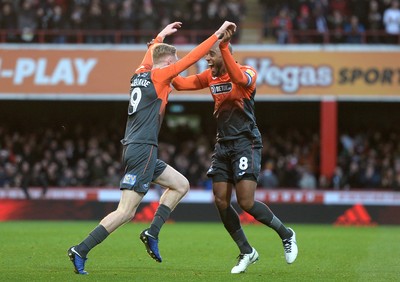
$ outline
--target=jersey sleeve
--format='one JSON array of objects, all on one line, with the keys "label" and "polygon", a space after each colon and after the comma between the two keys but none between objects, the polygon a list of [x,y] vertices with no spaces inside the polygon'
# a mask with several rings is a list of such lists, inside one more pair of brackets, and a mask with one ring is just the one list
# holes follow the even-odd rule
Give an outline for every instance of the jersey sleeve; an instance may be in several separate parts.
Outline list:
[{"label": "jersey sleeve", "polygon": [[167,80],[176,77],[180,73],[192,65],[206,55],[209,50],[218,39],[218,37],[214,34],[213,34],[199,45],[182,58],[175,63],[168,66],[164,68],[162,68],[156,73],[157,79]]},{"label": "jersey sleeve", "polygon": [[253,82],[253,76],[251,76],[245,72],[243,72],[238,64],[237,64],[229,50],[228,45],[228,43],[221,43],[220,46],[221,53],[228,73],[230,78],[231,78],[232,82],[238,84],[242,86],[250,86]]},{"label": "jersey sleeve", "polygon": [[207,74],[206,72],[202,72],[202,73],[185,77],[183,77],[179,75],[173,79],[172,85],[173,85],[175,89],[179,91],[184,90],[197,90],[202,89],[208,87],[207,78]]},{"label": "jersey sleeve", "polygon": [[152,58],[152,48],[158,44],[163,42],[163,39],[159,36],[158,36],[148,44],[148,48],[144,57],[138,68],[136,69],[135,73],[151,70],[153,65]]}]

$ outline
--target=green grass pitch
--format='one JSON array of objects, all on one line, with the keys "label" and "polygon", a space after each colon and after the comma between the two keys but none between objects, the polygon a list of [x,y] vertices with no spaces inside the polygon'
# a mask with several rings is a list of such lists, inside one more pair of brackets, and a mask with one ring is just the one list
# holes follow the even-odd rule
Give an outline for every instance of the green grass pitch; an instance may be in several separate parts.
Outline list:
[{"label": "green grass pitch", "polygon": [[137,223],[129,223],[120,228],[89,254],[86,269],[90,274],[86,276],[75,275],[66,253],[70,246],[79,242],[96,226],[98,222],[46,221],[17,221],[0,223],[0,281],[183,281],[400,281],[400,226],[354,227],[336,227],[329,225],[289,225],[296,231],[299,248],[299,255],[295,263],[291,265],[286,264],[280,239],[273,231],[262,225],[243,225],[244,229],[250,242],[260,254],[260,260],[248,268],[245,274],[230,275],[230,269],[235,265],[238,250],[220,223],[169,223],[165,225],[160,236],[160,252],[163,258],[163,263],[154,262],[147,254],[139,238],[139,233],[149,224]]}]

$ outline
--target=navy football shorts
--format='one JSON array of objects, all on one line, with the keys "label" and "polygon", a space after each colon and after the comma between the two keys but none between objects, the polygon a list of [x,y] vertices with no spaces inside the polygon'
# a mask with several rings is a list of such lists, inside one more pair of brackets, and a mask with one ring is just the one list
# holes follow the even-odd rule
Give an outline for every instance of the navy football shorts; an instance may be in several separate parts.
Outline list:
[{"label": "navy football shorts", "polygon": [[126,189],[133,190],[137,192],[146,194],[149,189],[150,183],[160,176],[167,166],[167,164],[157,158],[157,147],[153,145],[132,143],[125,146],[124,147],[122,159],[125,169],[125,173],[120,182],[120,190]]},{"label": "navy football shorts", "polygon": [[257,181],[261,167],[261,156],[262,144],[260,139],[256,139],[252,140],[244,137],[243,138],[216,143],[212,157],[212,160],[210,168],[206,174],[213,179],[213,182],[226,182],[234,184],[244,179]]}]

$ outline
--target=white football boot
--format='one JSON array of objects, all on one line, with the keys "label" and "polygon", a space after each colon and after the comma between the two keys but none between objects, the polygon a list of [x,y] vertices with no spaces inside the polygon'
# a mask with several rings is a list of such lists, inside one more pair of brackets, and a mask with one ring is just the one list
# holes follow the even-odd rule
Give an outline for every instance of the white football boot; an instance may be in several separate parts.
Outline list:
[{"label": "white football boot", "polygon": [[249,265],[254,263],[258,260],[259,256],[257,252],[254,248],[252,248],[252,252],[249,254],[240,254],[238,257],[238,261],[236,265],[232,268],[231,273],[234,274],[244,273]]},{"label": "white football boot", "polygon": [[290,238],[282,240],[283,245],[284,249],[285,257],[287,263],[290,264],[294,262],[295,261],[298,254],[298,248],[296,240],[296,234],[293,229],[289,228],[287,228],[293,232],[293,234]]}]

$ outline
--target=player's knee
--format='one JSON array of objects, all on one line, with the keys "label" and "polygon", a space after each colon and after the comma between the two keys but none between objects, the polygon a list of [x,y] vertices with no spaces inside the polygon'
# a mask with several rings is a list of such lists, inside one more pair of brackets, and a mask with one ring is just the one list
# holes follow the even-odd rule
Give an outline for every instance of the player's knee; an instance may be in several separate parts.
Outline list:
[{"label": "player's knee", "polygon": [[247,212],[252,208],[254,204],[254,200],[250,199],[240,200],[238,198],[238,203],[241,209]]},{"label": "player's knee", "polygon": [[118,209],[120,221],[121,221],[125,223],[129,222],[130,221],[134,218],[135,212],[136,211],[131,211],[123,209]]},{"label": "player's knee", "polygon": [[183,196],[187,194],[190,189],[190,184],[187,178],[185,177],[181,177],[176,185],[176,189],[179,193],[183,195]]},{"label": "player's knee", "polygon": [[220,198],[222,197],[215,196],[214,198],[214,202],[218,210],[224,210],[228,208],[230,204],[225,198]]}]

